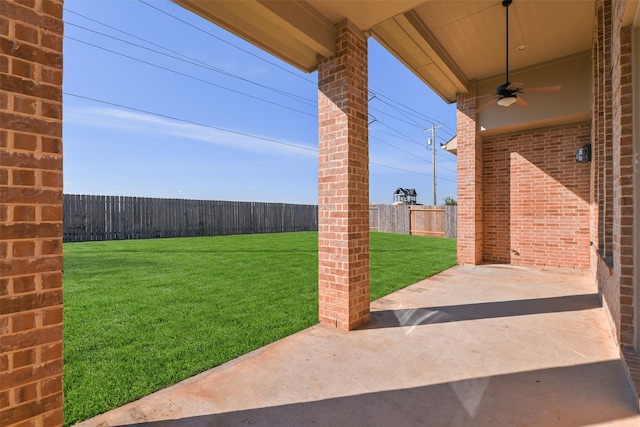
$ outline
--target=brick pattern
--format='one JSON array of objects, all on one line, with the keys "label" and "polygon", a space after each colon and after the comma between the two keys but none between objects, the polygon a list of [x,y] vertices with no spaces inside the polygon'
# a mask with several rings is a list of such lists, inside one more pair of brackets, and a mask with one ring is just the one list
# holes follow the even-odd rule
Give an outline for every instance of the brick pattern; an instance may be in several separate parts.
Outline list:
[{"label": "brick pattern", "polygon": [[634,348],[634,319],[633,288],[634,284],[633,225],[634,218],[633,203],[633,131],[632,48],[632,26],[620,28],[624,2],[617,2],[613,22],[611,57],[612,61],[611,79],[613,88],[612,99],[613,181],[614,204],[613,209],[613,274],[620,285],[620,344],[625,347]]},{"label": "brick pattern", "polygon": [[615,2],[599,0],[594,24],[592,109],[593,113],[592,127],[593,131],[592,142],[594,149],[592,196],[592,214],[597,215],[591,222],[591,237],[598,249],[591,254],[594,277],[603,300],[603,306],[615,337],[623,348],[630,350],[635,348],[634,304],[633,223],[633,193],[632,64],[632,27],[620,27],[627,4],[624,0]]},{"label": "brick pattern", "polygon": [[336,33],[336,52],[334,56],[326,59],[320,64],[318,71],[319,99],[319,267],[319,317],[320,323],[347,330],[354,329],[369,321],[370,300],[369,283],[369,183],[368,160],[368,98],[367,41],[365,36],[346,22]]},{"label": "brick pattern", "polygon": [[610,1],[599,0],[596,5],[592,49],[592,155],[591,222],[591,239],[593,243],[591,257],[591,267],[603,304],[606,316],[612,328],[614,336],[619,340],[620,322],[620,287],[610,267],[613,260],[612,232],[614,228],[609,226],[613,221],[613,157],[611,109],[611,96],[612,88],[610,76],[611,64],[611,13],[612,5]]},{"label": "brick pattern", "polygon": [[63,423],[62,400],[62,154],[62,49],[63,28],[61,0],[1,0],[0,8],[0,174],[0,426],[57,426]]},{"label": "brick pattern", "polygon": [[613,208],[614,204],[613,181],[613,150],[612,127],[612,95],[611,62],[612,58],[611,49],[612,2],[606,1],[598,4],[595,20],[594,45],[593,87],[592,130],[593,137],[592,146],[596,165],[594,178],[595,198],[598,214],[597,236],[593,241],[600,254],[610,266],[613,255]]},{"label": "brick pattern", "polygon": [[519,265],[589,268],[589,208],[590,164],[575,162],[575,150],[590,142],[590,128],[588,123],[533,130],[484,138],[483,143],[483,175],[484,261]]},{"label": "brick pattern", "polygon": [[482,209],[483,191],[483,175],[482,140],[476,131],[475,102],[475,92],[470,92],[466,94],[459,94],[457,100],[457,141],[458,145],[457,156],[458,189],[457,246],[457,263],[461,265],[475,265],[481,262],[483,257],[483,214]]}]

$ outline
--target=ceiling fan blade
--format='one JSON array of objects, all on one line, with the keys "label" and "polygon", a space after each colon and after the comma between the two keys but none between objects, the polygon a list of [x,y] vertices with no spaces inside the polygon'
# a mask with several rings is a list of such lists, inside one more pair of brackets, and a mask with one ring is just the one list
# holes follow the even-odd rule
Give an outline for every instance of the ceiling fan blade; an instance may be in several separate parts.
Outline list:
[{"label": "ceiling fan blade", "polygon": [[529,104],[523,97],[519,96],[518,95],[515,104],[522,108],[529,106]]},{"label": "ceiling fan blade", "polygon": [[496,102],[497,102],[498,98],[495,98],[490,101],[486,103],[477,109],[476,108],[476,113],[478,113],[484,110]]},{"label": "ceiling fan blade", "polygon": [[559,91],[562,89],[561,86],[557,85],[555,86],[545,86],[541,87],[525,88],[523,88],[519,91],[523,93],[544,92]]},{"label": "ceiling fan blade", "polygon": [[505,89],[509,91],[522,90],[524,83],[520,82],[511,82]]},{"label": "ceiling fan blade", "polygon": [[490,97],[495,97],[496,95],[495,93],[491,93],[491,94],[480,95],[472,98],[470,98],[475,100]]}]

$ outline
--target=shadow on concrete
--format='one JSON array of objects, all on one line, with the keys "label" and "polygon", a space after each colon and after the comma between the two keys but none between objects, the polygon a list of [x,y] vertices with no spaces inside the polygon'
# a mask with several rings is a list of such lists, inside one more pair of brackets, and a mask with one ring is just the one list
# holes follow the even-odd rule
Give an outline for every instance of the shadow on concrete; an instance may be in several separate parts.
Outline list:
[{"label": "shadow on concrete", "polygon": [[596,293],[576,295],[520,300],[466,304],[449,306],[371,311],[371,322],[361,329],[368,329],[413,326],[505,317],[519,316],[593,309],[602,306]]},{"label": "shadow on concrete", "polygon": [[612,393],[610,388],[593,386],[592,377],[611,378],[616,381],[624,381],[623,367],[618,359],[596,363],[507,374],[404,389],[383,391],[305,402],[169,420],[128,424],[132,426],[170,427],[243,426],[414,426],[581,426],[607,422],[623,423],[625,419],[638,415],[630,393]]}]

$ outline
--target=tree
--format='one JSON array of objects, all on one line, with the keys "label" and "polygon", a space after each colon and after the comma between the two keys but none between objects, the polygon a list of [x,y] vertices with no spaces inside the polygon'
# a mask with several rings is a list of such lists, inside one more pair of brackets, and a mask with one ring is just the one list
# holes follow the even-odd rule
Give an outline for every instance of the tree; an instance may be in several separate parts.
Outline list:
[{"label": "tree", "polygon": [[450,206],[455,206],[457,205],[457,201],[451,197],[447,196],[444,200],[445,205]]}]

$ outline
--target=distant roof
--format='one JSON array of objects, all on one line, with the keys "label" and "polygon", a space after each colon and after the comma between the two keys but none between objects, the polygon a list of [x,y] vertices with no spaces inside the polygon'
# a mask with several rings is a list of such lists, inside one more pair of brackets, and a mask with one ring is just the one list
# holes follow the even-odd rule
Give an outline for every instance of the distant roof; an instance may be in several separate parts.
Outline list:
[{"label": "distant roof", "polygon": [[398,195],[413,196],[417,196],[417,193],[415,189],[411,188],[398,188],[393,195]]}]

